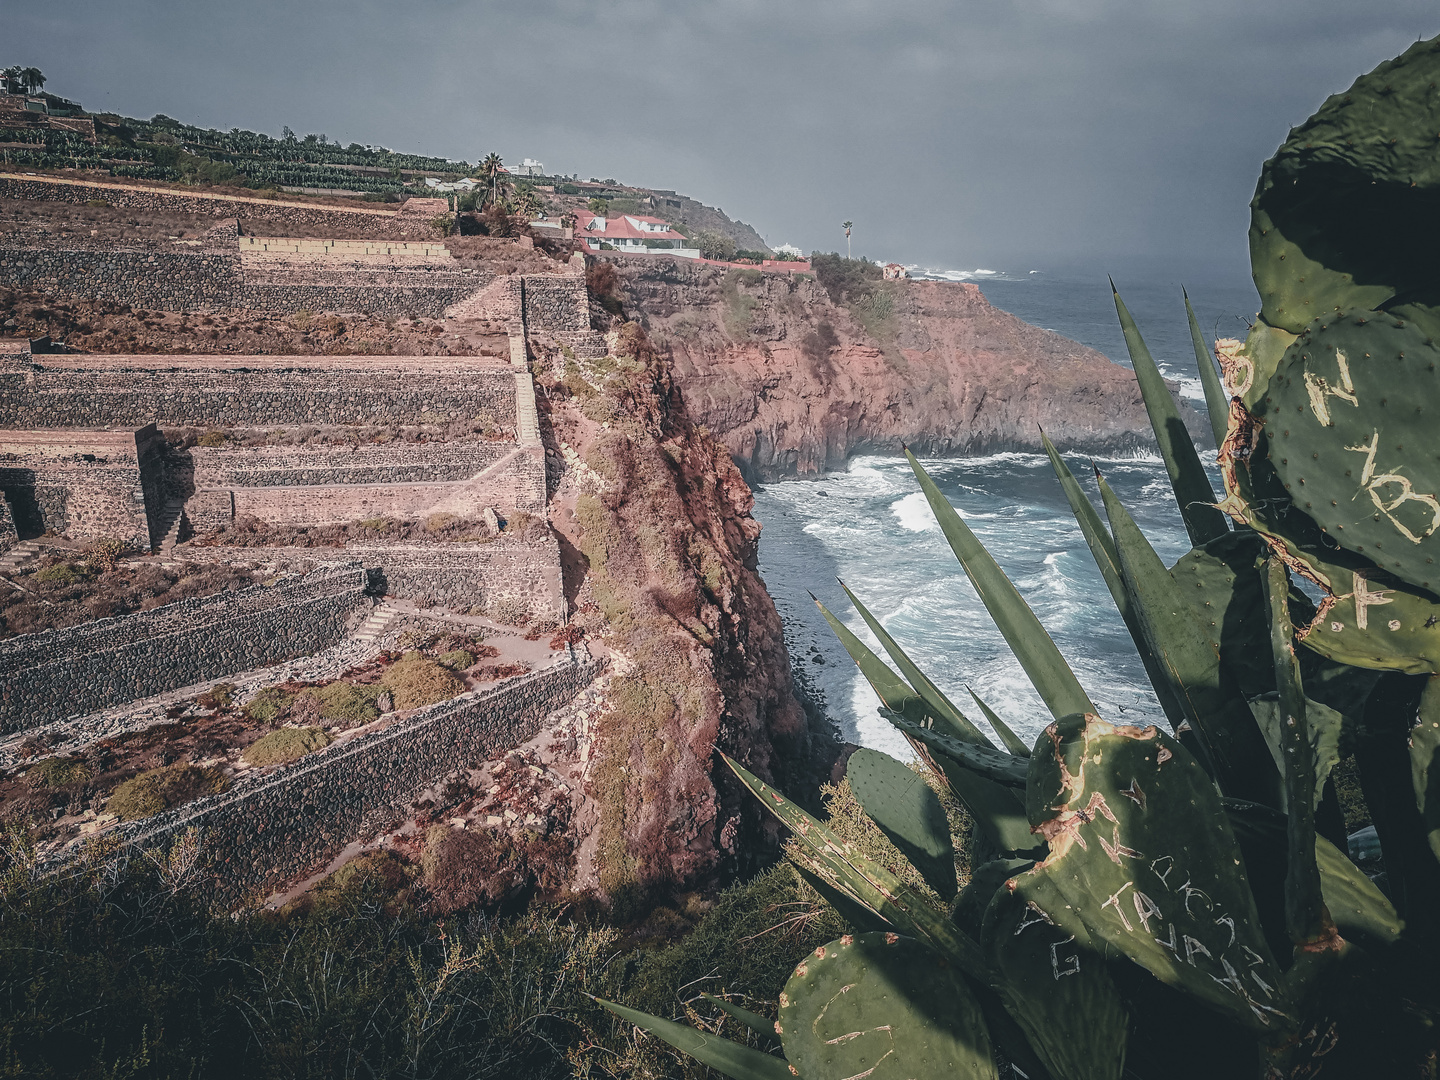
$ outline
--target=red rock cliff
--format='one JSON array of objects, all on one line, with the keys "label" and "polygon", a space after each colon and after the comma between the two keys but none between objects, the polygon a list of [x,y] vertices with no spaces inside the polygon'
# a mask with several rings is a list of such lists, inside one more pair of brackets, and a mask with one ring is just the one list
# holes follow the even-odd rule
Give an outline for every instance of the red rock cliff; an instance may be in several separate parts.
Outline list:
[{"label": "red rock cliff", "polygon": [[751,480],[810,475],[843,466],[849,454],[899,451],[902,442],[935,455],[1040,449],[1039,426],[1064,448],[1104,453],[1153,442],[1134,373],[1091,349],[992,307],[973,284],[908,281],[877,286],[860,301],[829,293],[818,281],[668,262],[630,263],[622,268],[623,298],[672,362],[690,414],[723,442]]}]

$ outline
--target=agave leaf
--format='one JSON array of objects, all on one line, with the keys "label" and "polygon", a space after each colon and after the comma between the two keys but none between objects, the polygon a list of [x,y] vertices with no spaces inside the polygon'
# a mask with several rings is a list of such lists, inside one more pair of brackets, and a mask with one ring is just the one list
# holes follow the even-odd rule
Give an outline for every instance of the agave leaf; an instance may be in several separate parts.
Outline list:
[{"label": "agave leaf", "polygon": [[852,791],[866,813],[917,870],[936,893],[946,900],[953,898],[958,888],[955,867],[955,852],[946,815],[938,797],[919,774],[887,754],[863,747],[850,756],[847,766],[847,777]]},{"label": "agave leaf", "polygon": [[813,600],[832,630],[871,686],[887,707],[918,722],[923,721],[928,714],[924,701],[915,691],[898,676],[816,598],[812,596]]},{"label": "agave leaf", "polygon": [[1171,690],[1170,683],[1144,635],[1131,597],[1125,586],[1114,541],[1104,523],[1057,450],[1042,430],[1042,439],[1050,461],[1102,576],[1140,656],[1150,682],[1173,730],[1184,721],[1185,715]]},{"label": "agave leaf", "polygon": [[1010,729],[1001,719],[968,685],[967,690],[984,716],[1011,754],[1023,757],[1031,756],[1031,748]]},{"label": "agave leaf", "polygon": [[1208,416],[1217,449],[1223,444],[1227,430],[1229,407],[1229,400],[1219,380],[1213,356],[1207,347],[1188,295],[1182,288],[1191,336],[1205,398]]},{"label": "agave leaf", "polygon": [[714,995],[702,992],[702,996],[716,1005],[762,1039],[766,1039],[778,1049],[779,1039],[774,1029],[774,1022],[760,1015]]},{"label": "agave leaf", "polygon": [[995,986],[994,975],[976,943],[956,927],[944,913],[937,911],[923,895],[840,839],[833,831],[723,753],[725,762],[762,805],[788,827],[820,863],[828,867],[849,892],[904,933],[923,940],[971,976],[988,985]]},{"label": "agave leaf", "polygon": [[989,738],[955,707],[944,693],[921,671],[842,580],[840,585],[860,615],[895,663],[901,675],[925,702],[936,725],[958,738],[988,746],[993,746]]},{"label": "agave leaf", "polygon": [[1280,732],[1287,815],[1287,872],[1285,892],[1287,930],[1298,947],[1320,939],[1328,921],[1315,854],[1314,810],[1316,799],[1316,768],[1299,668],[1294,649],[1294,632],[1290,620],[1288,603],[1289,581],[1283,562],[1272,555],[1267,561],[1265,577],[1274,664],[1281,717]]},{"label": "agave leaf", "polygon": [[793,867],[810,886],[827,902],[834,908],[847,925],[860,932],[894,930],[894,926],[844,889],[826,878],[815,866],[814,857],[807,849],[802,849],[810,861],[796,857],[787,851]]},{"label": "agave leaf", "polygon": [[1005,752],[964,742],[913,722],[888,710],[881,710],[896,728],[924,744],[933,751],[986,778],[1011,788],[1024,791],[1028,766],[1026,760]]},{"label": "agave leaf", "polygon": [[1178,408],[1135,324],[1111,281],[1117,312],[1139,386],[1171,483],[1174,494],[1193,545],[1197,547],[1228,531],[1224,515],[1214,507],[1216,496],[1201,463],[1193,442],[1180,417]]},{"label": "agave leaf", "polygon": [[733,1080],[795,1080],[789,1064],[782,1058],[695,1029],[687,1025],[667,1020],[596,997],[597,1002],[613,1013]]},{"label": "agave leaf", "polygon": [[1099,486],[1110,522],[1125,583],[1144,633],[1191,728],[1198,736],[1224,794],[1272,805],[1278,803],[1277,778],[1259,730],[1245,700],[1222,665],[1207,631],[1194,616],[1170,573],[1102,477]]},{"label": "agave leaf", "polygon": [[941,529],[983,603],[1046,705],[1056,718],[1074,712],[1094,712],[1094,706],[1040,622],[995,561],[939,490],[915,457],[907,448],[905,453]]}]

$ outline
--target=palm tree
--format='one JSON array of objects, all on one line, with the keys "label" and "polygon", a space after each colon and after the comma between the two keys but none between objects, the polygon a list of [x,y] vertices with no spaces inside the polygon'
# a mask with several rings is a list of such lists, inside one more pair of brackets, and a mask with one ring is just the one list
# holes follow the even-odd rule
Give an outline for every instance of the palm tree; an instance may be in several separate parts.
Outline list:
[{"label": "palm tree", "polygon": [[851,230],[853,225],[853,221],[847,220],[842,223],[842,227],[844,228],[847,241],[847,259],[851,257]]},{"label": "palm tree", "polygon": [[30,93],[34,93],[41,90],[47,80],[39,68],[29,67],[21,70],[20,75],[22,82]]},{"label": "palm tree", "polygon": [[492,191],[491,203],[497,201],[498,197],[499,176],[503,162],[501,156],[492,152],[481,162],[480,169],[482,177],[489,181]]}]

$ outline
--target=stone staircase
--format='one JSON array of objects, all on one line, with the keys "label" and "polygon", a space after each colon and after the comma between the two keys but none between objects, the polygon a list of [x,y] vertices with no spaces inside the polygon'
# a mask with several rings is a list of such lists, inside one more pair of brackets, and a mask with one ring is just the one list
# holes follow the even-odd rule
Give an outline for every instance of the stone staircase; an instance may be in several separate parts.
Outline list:
[{"label": "stone staircase", "polygon": [[155,544],[153,550],[161,554],[171,553],[180,541],[182,525],[188,524],[184,510],[184,502],[179,500],[171,500],[161,511],[156,530],[160,537],[159,543]]},{"label": "stone staircase", "polygon": [[38,555],[41,546],[35,540],[25,540],[13,547],[0,558],[0,574],[10,575],[16,572],[26,563]]},{"label": "stone staircase", "polygon": [[359,628],[354,636],[355,641],[369,646],[381,638],[390,624],[400,613],[397,609],[392,608],[382,603],[373,610]]}]

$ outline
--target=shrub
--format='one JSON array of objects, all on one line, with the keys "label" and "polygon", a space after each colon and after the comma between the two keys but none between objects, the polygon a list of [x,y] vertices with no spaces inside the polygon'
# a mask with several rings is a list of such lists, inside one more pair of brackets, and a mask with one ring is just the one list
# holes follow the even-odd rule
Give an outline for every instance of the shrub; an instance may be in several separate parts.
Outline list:
[{"label": "shrub", "polygon": [[108,572],[114,570],[126,547],[125,542],[116,537],[108,536],[93,541],[86,549],[87,558],[100,568],[102,572]]},{"label": "shrub", "polygon": [[95,576],[93,568],[85,564],[76,564],[57,562],[38,570],[33,577],[33,583],[45,585],[66,586],[89,580]]},{"label": "shrub", "polygon": [[308,332],[313,325],[314,315],[311,311],[303,309],[295,312],[286,318],[286,322],[290,327],[298,332]]},{"label": "shrub", "polygon": [[243,757],[246,762],[254,766],[265,766],[286,764],[327,746],[332,740],[328,733],[318,728],[281,728],[267,734],[244,751]]},{"label": "shrub", "polygon": [[513,850],[488,833],[456,830],[444,825],[435,825],[428,830],[421,865],[424,883],[432,896],[431,908],[439,913],[448,913],[480,903],[497,903],[524,885],[523,870],[515,865]]},{"label": "shrub", "polygon": [[250,720],[262,723],[273,724],[287,712],[294,698],[293,694],[279,687],[267,687],[260,690],[244,707],[244,714]]},{"label": "shrub", "polygon": [[444,667],[458,671],[469,668],[475,663],[476,657],[470,652],[462,649],[458,649],[444,653],[438,657],[438,662]]},{"label": "shrub", "polygon": [[223,446],[226,441],[226,432],[219,430],[213,429],[206,432],[198,438],[196,444],[201,447],[206,448],[217,448]]},{"label": "shrub", "polygon": [[379,682],[391,692],[396,710],[411,710],[449,699],[464,691],[464,684],[450,671],[419,652],[411,652],[387,669]]},{"label": "shrub", "polygon": [[32,788],[54,789],[86,781],[93,777],[94,771],[85,761],[63,758],[47,758],[30,767],[25,773],[25,782]]},{"label": "shrub", "polygon": [[235,685],[228,683],[221,683],[216,685],[209,690],[197,696],[196,704],[203,708],[211,710],[219,710],[228,708],[233,702]]},{"label": "shrub", "polygon": [[145,772],[121,784],[106,803],[105,809],[123,821],[144,818],[208,794],[221,793],[229,787],[229,781],[219,769],[199,766],[181,762]]},{"label": "shrub", "polygon": [[504,597],[497,600],[488,606],[488,613],[491,618],[498,622],[509,625],[522,625],[529,619],[529,606],[523,599],[512,597]]},{"label": "shrub", "polygon": [[305,691],[302,696],[312,697],[318,702],[319,714],[322,719],[356,725],[367,723],[380,715],[375,701],[381,691],[375,686],[362,686],[344,681],[337,681],[317,689]]}]

